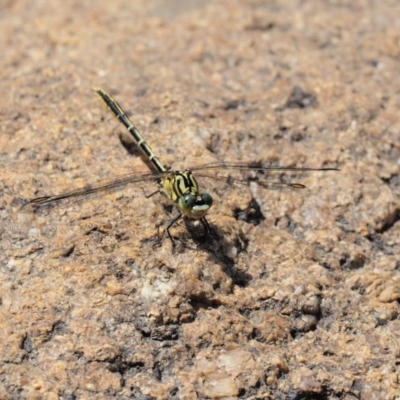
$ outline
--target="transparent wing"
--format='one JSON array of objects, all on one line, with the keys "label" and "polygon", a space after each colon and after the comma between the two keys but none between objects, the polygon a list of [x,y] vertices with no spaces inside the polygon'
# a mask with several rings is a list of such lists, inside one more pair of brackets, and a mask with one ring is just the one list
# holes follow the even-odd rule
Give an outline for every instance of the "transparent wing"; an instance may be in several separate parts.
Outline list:
[{"label": "transparent wing", "polygon": [[39,209],[49,206],[65,206],[78,201],[97,196],[97,195],[110,193],[121,189],[127,185],[147,181],[158,181],[166,173],[157,173],[159,172],[149,173],[137,172],[101,181],[93,185],[88,185],[72,191],[63,192],[59,194],[38,197],[31,200],[22,205],[21,211],[26,212],[34,212]]},{"label": "transparent wing", "polygon": [[301,183],[289,182],[283,182],[254,179],[244,178],[243,179],[239,178],[235,178],[231,176],[227,176],[223,175],[219,176],[213,176],[205,174],[201,172],[196,174],[196,178],[206,178],[212,181],[222,181],[227,183],[231,183],[235,185],[242,185],[249,186],[251,182],[256,182],[258,186],[268,189],[290,188],[295,189],[307,189],[307,187]]},{"label": "transparent wing", "polygon": [[[259,163],[251,162],[213,162],[192,167],[191,170],[196,172],[195,177],[205,178],[216,181],[223,181],[235,184],[248,186],[252,181],[256,182],[260,187],[269,188],[280,188],[284,187],[296,189],[306,189],[306,186],[300,183],[280,181],[271,181],[266,179],[269,173],[320,171],[338,171],[338,168],[320,168],[265,166]],[[101,181],[93,185],[88,185],[71,191],[34,198],[26,203],[21,207],[21,211],[28,212],[34,212],[47,206],[66,206],[85,199],[112,192],[122,189],[126,185],[149,181],[160,181],[165,175],[171,172],[150,172],[149,173],[137,172]],[[243,172],[249,173],[249,176],[243,178]],[[207,171],[213,172],[213,175],[207,174]],[[230,171],[232,172],[229,176],[225,174]],[[256,175],[251,176],[252,172]]]},{"label": "transparent wing", "polygon": [[[258,186],[270,189],[277,188],[307,189],[306,186],[300,183],[288,181],[288,177],[282,177],[283,172],[291,175],[306,172],[331,171],[338,171],[338,168],[320,168],[296,167],[266,166],[256,162],[215,162],[196,166],[190,169],[196,172],[196,177],[204,177],[214,180],[225,181],[230,183],[248,186],[251,182],[256,182]],[[281,174],[281,181],[276,181],[277,175]],[[270,175],[275,176],[274,180],[267,180]],[[207,171],[214,172],[212,176],[207,174]],[[223,175],[218,175],[220,171]],[[247,177],[243,176],[247,173]]]},{"label": "transparent wing", "polygon": [[248,170],[269,172],[278,171],[291,171],[295,172],[320,171],[339,171],[339,169],[330,167],[326,168],[293,167],[269,166],[263,165],[257,162],[214,162],[195,166],[191,168],[192,171],[211,170],[219,169],[224,170]]}]

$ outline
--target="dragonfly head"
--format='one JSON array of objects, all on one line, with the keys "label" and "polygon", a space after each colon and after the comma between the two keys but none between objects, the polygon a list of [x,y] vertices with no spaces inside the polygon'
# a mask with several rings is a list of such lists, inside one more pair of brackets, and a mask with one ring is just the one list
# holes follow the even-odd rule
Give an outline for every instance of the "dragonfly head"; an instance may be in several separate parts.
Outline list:
[{"label": "dragonfly head", "polygon": [[179,200],[179,207],[182,213],[189,218],[194,219],[200,219],[204,217],[207,212],[212,206],[213,200],[210,194],[206,193],[199,195],[189,194],[182,195]]}]

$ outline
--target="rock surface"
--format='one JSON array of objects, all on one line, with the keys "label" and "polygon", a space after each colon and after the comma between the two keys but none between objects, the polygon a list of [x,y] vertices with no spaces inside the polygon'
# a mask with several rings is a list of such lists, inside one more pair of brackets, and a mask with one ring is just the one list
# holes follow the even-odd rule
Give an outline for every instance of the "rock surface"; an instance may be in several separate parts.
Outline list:
[{"label": "rock surface", "polygon": [[[0,114],[0,346],[0,399],[9,399],[367,399],[396,399],[399,395],[400,323],[399,319],[400,259],[400,73],[400,4],[396,1],[323,1],[291,2],[280,0],[162,1],[30,2],[0,1],[0,64],[2,103]],[[120,124],[97,100],[91,89],[98,86],[114,94],[163,163],[176,169],[216,161],[241,161],[280,166],[339,167],[341,171],[268,176],[275,183],[281,179],[306,185],[309,190],[267,190],[254,182],[247,186],[213,179],[198,180],[215,198],[208,219],[214,234],[202,241],[202,225],[182,221],[170,229],[178,245],[173,249],[168,239],[156,248],[157,224],[169,219],[170,208],[160,196],[145,197],[158,187],[141,183],[112,193],[35,213],[19,211],[26,199],[66,191],[135,171],[148,171]]]}]

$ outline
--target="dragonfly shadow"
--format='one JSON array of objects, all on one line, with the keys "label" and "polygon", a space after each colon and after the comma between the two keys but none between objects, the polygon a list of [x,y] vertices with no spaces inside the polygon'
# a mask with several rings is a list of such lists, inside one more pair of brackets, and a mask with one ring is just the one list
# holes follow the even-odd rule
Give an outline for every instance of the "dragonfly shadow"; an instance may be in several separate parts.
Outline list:
[{"label": "dragonfly shadow", "polygon": [[[196,244],[196,249],[185,243],[180,239],[179,240],[185,247],[197,251],[206,251],[212,262],[220,265],[229,278],[231,278],[234,284],[240,287],[246,287],[253,278],[247,271],[238,270],[236,260],[239,254],[247,251],[248,241],[240,231],[234,238],[230,237],[223,233],[219,227],[209,222],[210,230],[207,234],[201,225],[194,226],[193,221],[189,220],[185,220],[186,229],[189,234]],[[218,291],[218,286],[213,288]]]}]

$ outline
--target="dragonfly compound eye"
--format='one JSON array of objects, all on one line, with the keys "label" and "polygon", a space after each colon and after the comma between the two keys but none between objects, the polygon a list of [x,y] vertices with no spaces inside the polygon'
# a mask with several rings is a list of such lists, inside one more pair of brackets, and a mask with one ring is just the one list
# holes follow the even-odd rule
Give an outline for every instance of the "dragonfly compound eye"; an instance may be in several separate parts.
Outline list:
[{"label": "dragonfly compound eye", "polygon": [[213,200],[210,194],[206,193],[203,193],[201,196],[203,203],[209,207],[211,207],[213,203]]},{"label": "dragonfly compound eye", "polygon": [[191,194],[186,194],[179,199],[179,204],[181,209],[186,211],[187,210],[191,210],[195,204],[196,202],[196,196],[195,196]]}]

